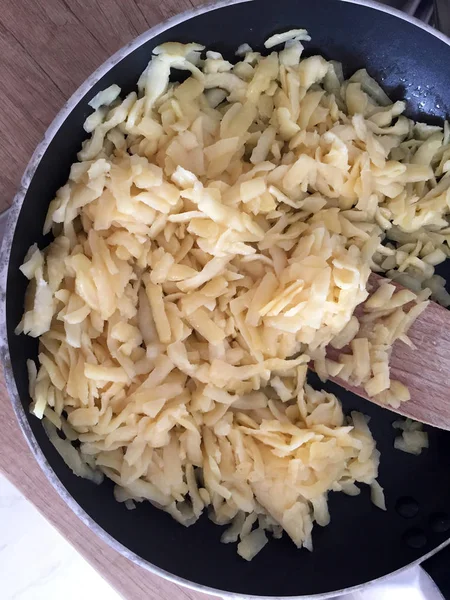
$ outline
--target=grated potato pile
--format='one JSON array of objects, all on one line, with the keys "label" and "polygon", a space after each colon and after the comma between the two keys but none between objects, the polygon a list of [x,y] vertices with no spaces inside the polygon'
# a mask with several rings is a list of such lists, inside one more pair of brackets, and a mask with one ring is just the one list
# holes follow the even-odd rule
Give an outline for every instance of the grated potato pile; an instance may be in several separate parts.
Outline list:
[{"label": "grated potato pile", "polygon": [[427,432],[423,431],[423,424],[407,418],[394,421],[392,425],[394,429],[399,430],[400,435],[395,438],[394,443],[394,447],[399,450],[408,453],[416,455],[420,455],[423,449],[428,447],[428,436]]},{"label": "grated potato pile", "polygon": [[[236,65],[197,44],[166,43],[157,48],[135,91],[121,100],[118,85],[99,93],[90,103],[94,110],[84,125],[91,137],[84,143],[67,181],[50,204],[44,230],[56,238],[46,249],[30,248],[21,270],[30,281],[23,318],[16,331],[40,338],[39,365],[28,361],[33,414],[42,419],[52,442],[76,474],[99,482],[104,474],[116,483],[115,497],[132,508],[135,501],[149,500],[185,525],[192,525],[204,511],[218,525],[230,524],[221,541],[238,542],[238,553],[249,561],[267,542],[267,532],[278,538],[284,529],[296,545],[312,549],[311,527],[328,523],[327,493],[359,494],[357,483],[371,484],[373,501],[384,509],[383,491],[376,481],[379,455],[365,417],[357,412],[346,418],[336,397],[306,384],[307,364],[313,359],[318,376],[338,375],[366,388],[367,393],[395,406],[409,398],[408,389],[389,377],[389,353],[396,338],[408,343],[407,328],[425,307],[429,294],[446,306],[449,296],[433,268],[449,255],[450,130],[412,122],[404,116],[405,102],[392,102],[363,69],[344,81],[341,65],[318,56],[301,58],[307,31],[295,30],[266,40],[267,56],[240,46]],[[367,287],[371,270],[414,289],[398,291],[387,279],[368,299]],[[171,68],[188,72],[183,83],[169,82]],[[334,359],[326,354],[329,344],[335,347]],[[282,43],[280,52],[269,50]]]}]

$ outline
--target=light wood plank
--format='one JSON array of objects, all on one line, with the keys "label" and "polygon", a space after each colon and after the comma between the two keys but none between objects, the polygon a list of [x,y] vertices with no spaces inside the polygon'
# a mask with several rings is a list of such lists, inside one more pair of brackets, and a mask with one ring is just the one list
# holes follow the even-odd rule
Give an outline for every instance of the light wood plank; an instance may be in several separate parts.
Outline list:
[{"label": "light wood plank", "polygon": [[204,0],[126,0],[47,0],[41,3],[30,0],[1,0],[0,9],[0,122],[2,141],[0,148],[0,212],[11,204],[24,170],[36,146],[50,123],[64,103],[92,72],[117,50],[150,27],[178,13],[202,4]]}]

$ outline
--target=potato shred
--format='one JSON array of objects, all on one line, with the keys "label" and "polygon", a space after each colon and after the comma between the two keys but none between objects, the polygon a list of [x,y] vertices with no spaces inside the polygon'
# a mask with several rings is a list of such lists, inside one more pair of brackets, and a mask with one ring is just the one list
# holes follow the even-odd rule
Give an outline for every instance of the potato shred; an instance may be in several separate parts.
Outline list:
[{"label": "potato shred", "polygon": [[[383,491],[376,481],[379,455],[365,417],[357,412],[346,418],[336,397],[306,384],[307,365],[312,359],[319,376],[338,375],[364,386],[369,394],[394,404],[409,398],[407,389],[389,377],[389,352],[396,338],[408,343],[407,328],[425,306],[430,288],[435,297],[448,304],[442,281],[434,275],[434,266],[448,257],[450,168],[449,130],[414,123],[402,115],[406,104],[391,101],[364,69],[345,81],[339,64],[316,55],[302,59],[305,30],[295,30],[269,38],[266,49],[282,44],[281,50],[261,54],[241,45],[236,64],[198,44],[168,43],[156,48],[134,91],[122,100],[115,84],[97,95],[90,103],[94,110],[84,124],[91,137],[84,143],[67,181],[50,204],[44,230],[55,238],[43,251],[32,245],[21,269],[29,282],[24,316],[16,331],[40,338],[39,364],[28,361],[33,413],[43,419],[49,437],[75,473],[99,482],[104,474],[116,483],[115,497],[131,506],[146,499],[185,525],[192,525],[205,511],[216,524],[229,525],[221,541],[238,543],[238,553],[248,561],[266,545],[268,532],[278,538],[285,530],[297,547],[312,549],[311,527],[328,523],[327,493],[359,494],[357,483],[371,484],[373,501],[384,509]],[[372,294],[357,318],[354,309],[368,298],[367,283],[372,269],[415,288],[399,291],[387,281]],[[187,72],[183,82],[170,82],[171,68]],[[329,344],[340,351],[333,360],[325,352]]]}]

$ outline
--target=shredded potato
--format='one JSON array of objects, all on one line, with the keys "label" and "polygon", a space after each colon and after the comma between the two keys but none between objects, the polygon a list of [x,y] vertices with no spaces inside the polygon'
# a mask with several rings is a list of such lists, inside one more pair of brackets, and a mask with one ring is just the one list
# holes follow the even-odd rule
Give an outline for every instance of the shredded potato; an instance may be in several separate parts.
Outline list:
[{"label": "shredded potato", "polygon": [[[389,376],[389,354],[395,339],[408,343],[407,329],[425,306],[429,295],[448,306],[449,297],[433,268],[449,256],[450,152],[448,130],[414,123],[402,115],[406,104],[391,101],[364,69],[345,82],[340,65],[317,56],[302,59],[303,43],[310,39],[305,29],[273,35],[264,47],[283,46],[265,56],[245,45],[238,48],[236,65],[197,44],[168,43],[157,47],[134,92],[122,99],[117,85],[97,94],[84,128],[92,135],[84,142],[67,181],[50,204],[43,232],[53,232],[54,240],[45,250],[32,245],[20,270],[30,280],[23,317],[16,331],[40,338],[39,364],[28,361],[32,410],[44,422],[51,441],[75,473],[99,482],[104,474],[116,484],[115,498],[130,508],[147,499],[185,525],[192,525],[204,511],[219,525],[229,525],[221,541],[238,543],[238,553],[248,561],[267,544],[267,532],[278,538],[284,530],[298,547],[312,548],[312,527],[330,522],[326,496],[330,491],[359,494],[358,482],[371,485],[373,503],[385,509],[383,490],[377,482],[379,455],[365,417],[357,412],[346,418],[336,396],[310,387],[305,380],[310,359],[322,380],[333,374],[363,386],[368,394],[395,406],[409,398],[408,390]],[[398,291],[388,280],[374,291],[366,288],[372,270],[413,289]],[[185,70],[189,76],[181,83],[170,81],[171,69]],[[423,439],[414,441],[414,448],[426,445]]]},{"label": "shredded potato", "polygon": [[407,418],[394,421],[392,425],[396,429],[400,431],[400,435],[395,438],[394,445],[395,448],[404,452],[416,455],[420,455],[423,449],[428,448],[428,436],[427,432],[423,431],[423,424]]}]

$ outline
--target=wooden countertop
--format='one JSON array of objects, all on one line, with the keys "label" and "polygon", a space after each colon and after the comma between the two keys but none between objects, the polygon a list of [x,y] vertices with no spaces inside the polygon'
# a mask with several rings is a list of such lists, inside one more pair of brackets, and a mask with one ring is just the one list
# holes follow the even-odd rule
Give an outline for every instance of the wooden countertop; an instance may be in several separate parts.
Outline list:
[{"label": "wooden countertop", "polygon": [[[201,0],[126,0],[47,0],[40,2],[32,0],[0,0],[0,126],[3,134],[0,146],[0,212],[9,206],[30,156],[50,123],[65,101],[86,78],[106,59],[118,49],[151,26],[177,13],[201,4]],[[156,576],[135,565],[102,542],[76,517],[55,492],[36,463],[18,426],[1,375],[0,380],[0,468],[10,480],[126,600],[206,600],[211,597],[179,587]]]}]

